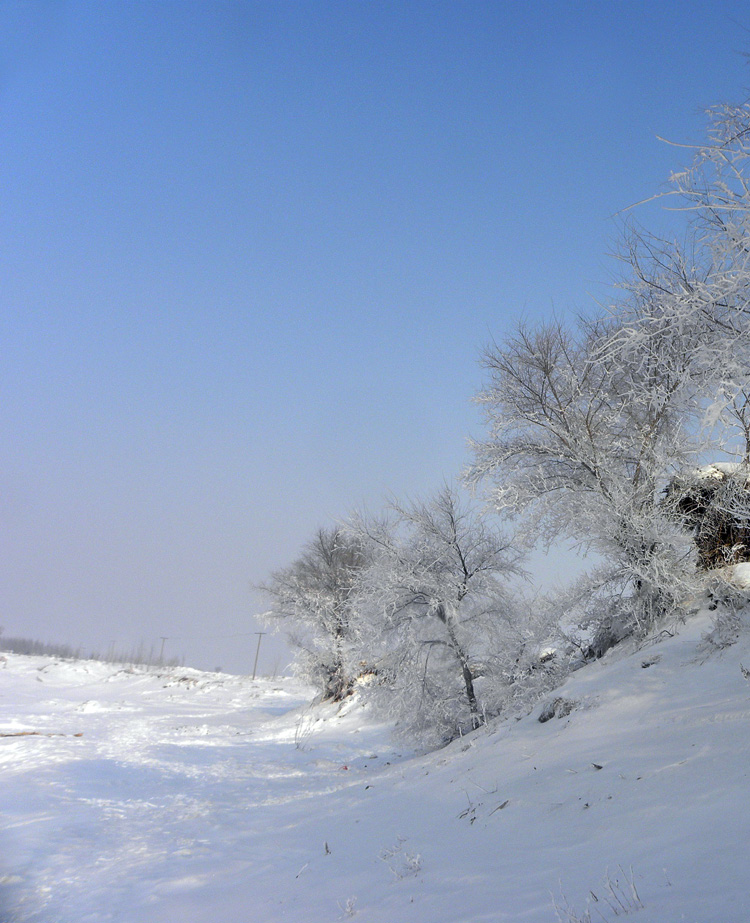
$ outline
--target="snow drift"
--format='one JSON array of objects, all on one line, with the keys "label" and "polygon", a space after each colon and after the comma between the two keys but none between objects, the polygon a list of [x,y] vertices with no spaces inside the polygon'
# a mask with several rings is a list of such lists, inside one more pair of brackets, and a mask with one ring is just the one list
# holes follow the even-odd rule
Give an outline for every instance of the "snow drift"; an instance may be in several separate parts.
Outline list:
[{"label": "snow drift", "polygon": [[433,923],[631,921],[645,923],[742,923],[750,918],[746,851],[750,730],[750,642],[741,610],[739,641],[728,646],[715,634],[708,610],[644,643],[628,642],[581,670],[524,719],[491,725],[426,756],[395,749],[387,726],[378,724],[355,697],[340,705],[309,706],[309,690],[289,679],[273,682],[179,670],[162,673],[118,671],[108,665],[9,655],[0,673],[1,869],[2,920],[12,923],[252,923],[330,923],[351,918],[374,923]]}]

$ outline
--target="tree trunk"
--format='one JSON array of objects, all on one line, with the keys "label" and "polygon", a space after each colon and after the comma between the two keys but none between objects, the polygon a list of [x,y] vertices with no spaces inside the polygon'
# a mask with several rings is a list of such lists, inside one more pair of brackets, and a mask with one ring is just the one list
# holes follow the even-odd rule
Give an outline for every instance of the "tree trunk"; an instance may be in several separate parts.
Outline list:
[{"label": "tree trunk", "polygon": [[450,646],[460,663],[464,685],[470,713],[472,730],[475,730],[481,726],[482,722],[474,687],[474,677],[467,657],[457,639],[454,626],[445,609],[444,605],[440,602],[436,611],[437,617],[444,623],[449,638]]},{"label": "tree trunk", "polygon": [[342,626],[337,625],[333,635],[333,663],[328,673],[325,697],[335,702],[342,701],[351,691],[351,679],[346,676],[346,667],[343,648],[344,631]]}]

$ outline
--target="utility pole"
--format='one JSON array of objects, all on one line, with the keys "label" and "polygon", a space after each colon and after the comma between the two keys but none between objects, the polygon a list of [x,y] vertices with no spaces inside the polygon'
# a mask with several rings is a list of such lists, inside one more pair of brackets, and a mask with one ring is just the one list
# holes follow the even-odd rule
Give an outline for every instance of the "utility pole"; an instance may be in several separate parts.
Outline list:
[{"label": "utility pole", "polygon": [[252,679],[254,681],[256,677],[256,673],[259,653],[262,637],[266,632],[259,631],[254,633],[258,635],[258,642],[256,650]]},{"label": "utility pole", "polygon": [[164,650],[164,646],[167,639],[168,641],[168,637],[160,636],[161,640],[161,646],[159,660],[159,664],[163,666],[164,660],[163,661]]}]

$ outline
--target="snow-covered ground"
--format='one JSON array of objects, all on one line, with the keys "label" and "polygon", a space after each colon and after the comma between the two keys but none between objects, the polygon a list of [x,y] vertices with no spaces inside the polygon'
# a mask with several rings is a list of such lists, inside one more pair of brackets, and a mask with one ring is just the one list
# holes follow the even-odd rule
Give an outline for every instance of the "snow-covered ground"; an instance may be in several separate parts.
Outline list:
[{"label": "snow-covered ground", "polygon": [[30,923],[272,923],[331,923],[352,918],[368,923],[468,923],[584,921],[671,923],[746,923],[750,918],[750,716],[750,635],[720,651],[701,640],[711,626],[704,612],[658,643],[618,650],[573,675],[557,695],[577,704],[570,714],[539,723],[539,707],[525,719],[491,726],[426,757],[403,751],[357,701],[310,709],[310,691],[291,680],[262,681],[179,669],[165,674],[128,672],[94,662],[67,663],[10,655],[0,671],[0,734],[1,751],[0,920]]}]

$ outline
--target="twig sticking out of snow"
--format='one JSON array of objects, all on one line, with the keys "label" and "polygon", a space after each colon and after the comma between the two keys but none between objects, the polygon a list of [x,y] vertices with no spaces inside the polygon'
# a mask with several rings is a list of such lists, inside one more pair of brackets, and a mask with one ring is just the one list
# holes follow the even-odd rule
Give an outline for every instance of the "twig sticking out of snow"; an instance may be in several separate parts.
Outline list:
[{"label": "twig sticking out of snow", "polygon": [[[602,923],[610,923],[609,912],[615,917],[625,916],[644,907],[635,883],[633,870],[631,866],[626,874],[620,865],[619,870],[623,878],[623,884],[618,878],[612,879],[607,870],[603,884],[603,893],[601,898],[591,889],[586,908],[582,913],[578,913],[570,904],[562,892],[560,902],[553,898],[554,909],[559,923],[593,923],[594,919],[589,908],[592,904],[598,920]],[[599,905],[605,903],[610,911],[604,913]]]},{"label": "twig sticking out of snow", "polygon": [[406,838],[398,837],[395,845],[380,852],[379,858],[386,863],[396,879],[400,881],[408,877],[415,877],[420,873],[422,865],[421,856],[403,849]]},{"label": "twig sticking out of snow", "polygon": [[339,901],[338,905],[342,913],[341,919],[354,917],[357,913],[356,904],[357,897],[349,897],[343,905]]}]

